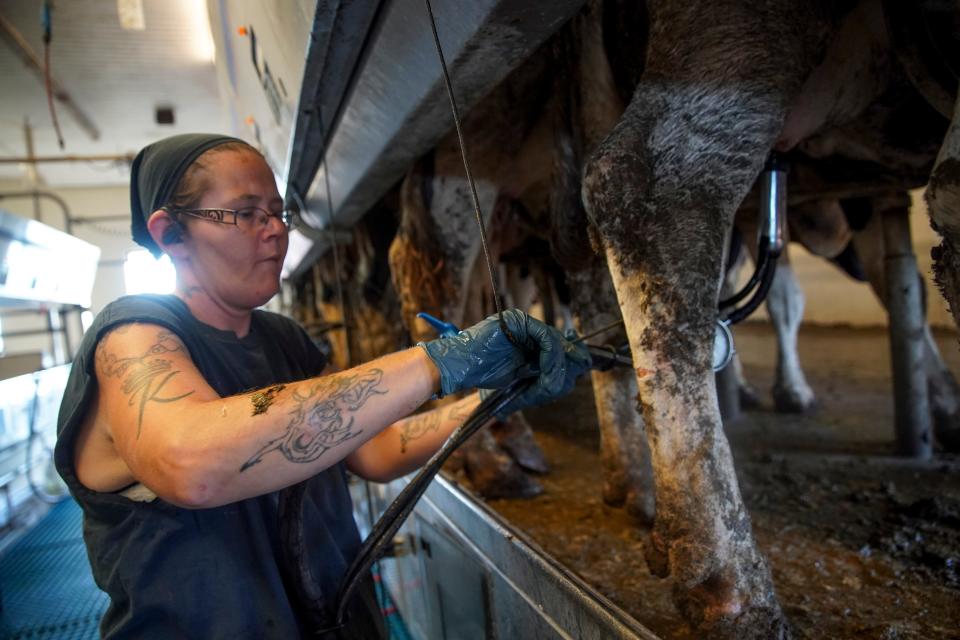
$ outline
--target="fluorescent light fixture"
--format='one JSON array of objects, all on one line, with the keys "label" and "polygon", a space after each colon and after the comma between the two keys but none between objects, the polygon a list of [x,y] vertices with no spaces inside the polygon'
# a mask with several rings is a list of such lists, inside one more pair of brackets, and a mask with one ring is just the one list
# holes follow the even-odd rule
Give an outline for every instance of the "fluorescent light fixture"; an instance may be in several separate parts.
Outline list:
[{"label": "fluorescent light fixture", "polygon": [[207,63],[213,63],[215,59],[215,47],[210,25],[206,0],[185,0],[182,4],[187,15],[186,20],[191,36],[192,49],[191,54],[196,61]]}]

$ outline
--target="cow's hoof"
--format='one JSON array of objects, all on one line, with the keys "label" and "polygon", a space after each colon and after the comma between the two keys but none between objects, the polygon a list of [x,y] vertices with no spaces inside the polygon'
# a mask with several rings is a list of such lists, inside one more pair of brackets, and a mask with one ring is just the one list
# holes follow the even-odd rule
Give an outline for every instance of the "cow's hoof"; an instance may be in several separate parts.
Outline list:
[{"label": "cow's hoof", "polygon": [[652,526],[655,515],[655,495],[652,487],[646,488],[639,486],[631,486],[628,478],[621,476],[605,479],[602,492],[603,502],[608,506],[615,508],[622,508],[642,526]]},{"label": "cow's hoof", "polygon": [[726,616],[709,619],[697,627],[694,633],[694,637],[712,640],[789,640],[793,637],[789,624],[778,607],[771,609],[758,607],[746,611],[735,617]]},{"label": "cow's hoof", "polygon": [[753,593],[736,588],[730,578],[725,579],[720,575],[715,575],[690,589],[685,589],[678,583],[674,584],[674,601],[683,617],[695,627],[694,637],[715,640],[789,640],[792,636],[790,626],[781,609],[772,590],[772,585],[767,585],[768,592],[760,585],[754,585],[758,589]]},{"label": "cow's hoof", "polygon": [[627,489],[624,480],[612,480],[606,479],[603,484],[602,495],[603,503],[611,507],[618,508],[625,505],[627,494]]},{"label": "cow's hoof", "polygon": [[817,402],[812,390],[808,387],[799,387],[793,388],[774,386],[772,393],[775,408],[778,413],[790,413],[803,414],[810,413],[816,410],[817,406]]},{"label": "cow's hoof", "polygon": [[655,500],[652,488],[647,491],[628,491],[625,501],[625,508],[626,512],[643,526],[648,527],[653,525],[655,517]]},{"label": "cow's hoof", "polygon": [[493,432],[498,443],[525,470],[541,474],[549,473],[549,465],[543,452],[533,437],[532,430],[520,412],[512,415],[504,421],[493,424]]},{"label": "cow's hoof", "polygon": [[741,409],[750,410],[759,408],[761,405],[761,400],[760,396],[754,388],[749,385],[744,384],[738,387],[738,391]]},{"label": "cow's hoof", "polygon": [[475,491],[487,499],[508,498],[531,498],[543,493],[543,488],[536,480],[528,476],[512,458],[504,452],[479,449],[468,451],[465,457],[465,467],[467,475]]}]

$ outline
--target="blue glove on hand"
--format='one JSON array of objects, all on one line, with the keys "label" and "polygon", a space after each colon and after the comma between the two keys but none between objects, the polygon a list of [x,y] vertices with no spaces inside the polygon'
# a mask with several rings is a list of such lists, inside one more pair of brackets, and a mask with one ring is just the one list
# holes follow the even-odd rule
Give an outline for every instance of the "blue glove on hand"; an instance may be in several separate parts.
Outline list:
[{"label": "blue glove on hand", "polygon": [[[544,405],[569,393],[573,388],[578,377],[589,370],[591,366],[591,358],[585,345],[574,341],[577,337],[574,331],[569,331],[562,340],[565,362],[565,373],[562,384],[559,388],[554,390],[548,389],[538,382],[496,413],[496,417],[501,421],[506,419],[510,414],[526,408]],[[480,390],[480,397],[483,401],[497,390],[485,388]]]},{"label": "blue glove on hand", "polygon": [[522,348],[515,346],[503,332],[496,315],[491,316],[451,337],[441,338],[420,344],[440,371],[441,396],[472,388],[500,388],[506,386],[523,374],[525,365],[532,364],[532,372],[539,374],[535,388],[553,397],[572,387],[572,379],[590,367],[590,357],[584,345],[569,342],[556,330],[518,310],[503,311],[503,319],[509,331]]}]

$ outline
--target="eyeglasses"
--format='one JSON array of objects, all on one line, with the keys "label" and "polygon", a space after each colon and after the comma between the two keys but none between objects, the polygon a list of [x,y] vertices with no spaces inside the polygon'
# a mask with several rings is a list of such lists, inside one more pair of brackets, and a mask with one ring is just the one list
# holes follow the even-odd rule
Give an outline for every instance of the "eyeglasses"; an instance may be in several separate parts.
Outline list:
[{"label": "eyeglasses", "polygon": [[287,230],[294,228],[299,220],[298,212],[294,209],[287,208],[277,213],[270,212],[262,208],[253,206],[235,210],[222,208],[203,208],[185,209],[166,207],[162,208],[170,214],[181,214],[222,224],[234,225],[242,231],[250,233],[258,232],[267,226],[271,218],[277,218]]}]

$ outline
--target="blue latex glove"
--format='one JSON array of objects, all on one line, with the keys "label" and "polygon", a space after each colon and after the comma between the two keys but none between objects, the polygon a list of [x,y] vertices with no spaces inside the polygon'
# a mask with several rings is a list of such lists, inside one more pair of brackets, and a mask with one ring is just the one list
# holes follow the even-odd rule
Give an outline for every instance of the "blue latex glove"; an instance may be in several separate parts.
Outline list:
[{"label": "blue latex glove", "polygon": [[532,369],[538,375],[537,387],[547,394],[560,394],[568,384],[567,368],[572,361],[576,369],[586,370],[590,364],[590,358],[584,345],[573,345],[558,331],[516,309],[503,311],[503,319],[509,331],[522,347],[516,347],[503,333],[496,314],[450,337],[443,337],[420,344],[440,371],[441,396],[472,388],[502,388]]},{"label": "blue latex glove", "polygon": [[[526,408],[544,405],[569,393],[573,388],[578,377],[591,369],[591,358],[586,346],[582,343],[574,342],[577,336],[575,332],[569,331],[561,342],[565,360],[565,369],[562,385],[557,389],[548,389],[538,382],[495,414],[499,420],[503,420],[512,413]],[[480,397],[483,401],[496,390],[485,388],[480,390]]]}]

